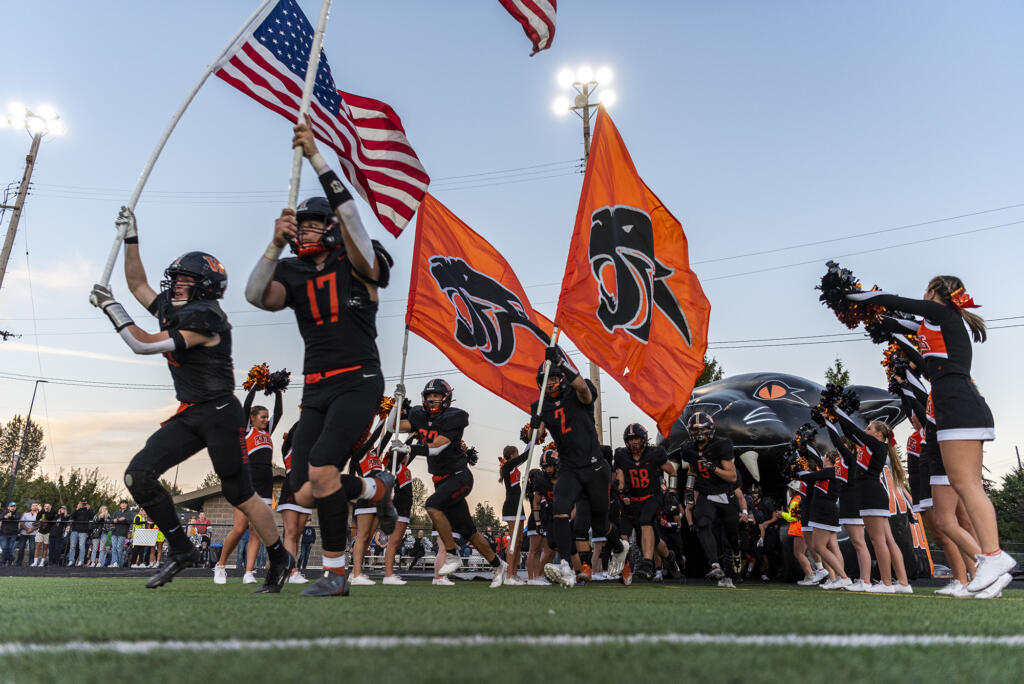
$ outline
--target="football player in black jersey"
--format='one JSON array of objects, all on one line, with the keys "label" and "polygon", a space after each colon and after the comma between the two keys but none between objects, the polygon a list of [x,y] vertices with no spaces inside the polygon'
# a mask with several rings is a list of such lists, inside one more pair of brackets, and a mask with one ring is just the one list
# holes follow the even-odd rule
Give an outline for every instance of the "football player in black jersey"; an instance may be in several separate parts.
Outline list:
[{"label": "football player in black jersey", "polygon": [[[666,452],[662,447],[648,444],[648,432],[642,425],[636,423],[626,426],[623,435],[625,446],[616,449],[614,463],[615,473],[618,480],[620,499],[623,505],[623,522],[630,520],[629,526],[640,527],[642,561],[636,570],[637,577],[650,580],[654,573],[654,556],[655,544],[654,519],[662,503],[662,471],[672,477],[676,473],[675,468],[668,460]],[[628,537],[627,525],[623,524],[621,530],[624,537]]]},{"label": "football player in black jersey", "polygon": [[[733,444],[728,438],[715,436],[713,419],[706,413],[696,412],[689,419],[687,425],[690,438],[680,448],[680,458],[688,464],[686,501],[693,501],[693,511],[694,523],[700,543],[711,569],[706,577],[719,581],[719,587],[734,588],[731,576],[733,569],[733,542],[738,539],[739,507],[729,496],[737,481],[738,474],[735,466]],[[713,526],[716,519],[721,525],[724,550],[720,557]]]},{"label": "football player in black jersey", "polygon": [[[608,515],[610,474],[601,451],[594,420],[594,399],[597,391],[589,380],[584,380],[558,346],[547,347],[544,364],[538,369],[537,382],[546,394],[541,413],[538,417],[538,401],[531,406],[531,427],[537,429],[543,426],[555,442],[559,455],[559,478],[554,491],[552,534],[562,561],[558,564],[548,563],[544,569],[548,579],[566,588],[575,587],[577,575],[583,568],[576,552],[569,515],[579,499],[586,499],[590,502],[591,524],[595,534],[605,533],[612,552],[609,574],[615,575],[622,572],[629,545],[622,541],[617,530],[609,531]],[[546,366],[549,366],[547,384],[543,385]]]},{"label": "football player in black jersey", "polygon": [[[345,564],[350,499],[376,506],[381,529],[390,535],[398,519],[391,497],[395,476],[384,471],[369,479],[340,472],[375,416],[384,388],[377,346],[375,321],[378,307],[378,289],[388,284],[391,258],[379,243],[371,241],[359,217],[352,196],[319,153],[311,129],[305,122],[294,127],[293,147],[300,147],[316,172],[327,196],[307,199],[294,211],[286,208],[275,222],[273,239],[249,277],[245,293],[249,303],[271,312],[291,307],[305,343],[303,409],[293,442],[290,484],[299,505],[317,508],[322,539],[324,576],[301,592],[307,596],[346,596],[349,592]],[[285,245],[290,245],[297,256],[278,260]]]},{"label": "football player in black jersey", "polygon": [[235,383],[231,353],[231,327],[217,300],[223,296],[228,281],[224,268],[216,258],[203,252],[189,252],[177,258],[165,271],[159,294],[149,286],[140,256],[136,220],[130,209],[123,207],[117,223],[125,237],[125,278],[134,297],[159,321],[160,333],[148,333],[137,326],[106,286],[94,285],[89,302],[103,310],[127,345],[137,354],[162,354],[166,357],[180,405],[176,413],[162,424],[126,467],[124,482],[136,501],[162,531],[170,547],[167,561],[145,586],[153,589],[171,581],[177,573],[200,562],[200,551],[192,544],[179,520],[170,494],[160,483],[159,476],[206,447],[227,501],[245,513],[267,548],[271,566],[260,593],[279,593],[296,561],[282,544],[271,511],[255,491],[243,454],[245,418],[241,404],[234,395]]},{"label": "football player in black jersey", "polygon": [[423,404],[409,408],[407,419],[400,418],[400,407],[396,405],[389,416],[386,429],[392,432],[411,432],[417,435],[419,443],[414,445],[395,443],[392,447],[394,453],[425,457],[436,489],[424,504],[427,512],[447,553],[447,558],[437,573],[443,578],[461,568],[461,561],[452,532],[457,532],[474,546],[494,569],[491,588],[503,585],[507,564],[498,557],[485,537],[476,530],[466,499],[473,487],[473,478],[462,442],[463,433],[468,424],[468,413],[451,405],[453,392],[451,386],[442,379],[434,379],[427,383],[421,395]]}]

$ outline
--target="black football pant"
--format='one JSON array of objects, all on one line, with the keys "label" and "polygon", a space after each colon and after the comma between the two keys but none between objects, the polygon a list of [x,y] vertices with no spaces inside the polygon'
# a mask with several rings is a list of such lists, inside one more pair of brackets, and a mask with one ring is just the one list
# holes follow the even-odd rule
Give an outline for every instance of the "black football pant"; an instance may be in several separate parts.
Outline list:
[{"label": "black football pant", "polygon": [[[564,463],[559,465],[558,479],[554,486],[553,497],[551,534],[554,538],[555,545],[562,559],[569,562],[575,550],[572,525],[568,517],[578,500],[586,500],[590,505],[591,525],[595,535],[602,535],[609,529],[608,517],[610,470],[606,461],[600,458],[600,462],[583,467],[575,467]],[[616,549],[621,549],[621,542],[617,534],[608,539],[609,545]]]},{"label": "black football pant", "polygon": [[[700,493],[693,512],[699,541],[709,564],[717,562],[730,578],[734,573],[733,555],[738,543],[739,508],[735,502],[723,503],[711,501],[706,494]],[[719,522],[721,528],[722,554],[719,554],[719,546],[716,540],[714,522]]]},{"label": "black football pant", "polygon": [[471,472],[466,468],[446,476],[442,479],[435,482],[435,491],[424,503],[425,509],[440,511],[447,519],[453,532],[458,533],[467,542],[478,531],[473,520],[466,498],[473,488],[474,480]]},{"label": "black football pant", "polygon": [[148,439],[143,449],[135,455],[125,471],[125,483],[135,499],[166,537],[173,553],[182,553],[193,547],[177,516],[171,496],[158,480],[162,474],[206,448],[215,471],[221,480],[225,498],[234,506],[244,503],[255,494],[249,469],[245,459],[244,429],[245,419],[241,404],[232,394],[218,399],[192,405],[168,420]]}]

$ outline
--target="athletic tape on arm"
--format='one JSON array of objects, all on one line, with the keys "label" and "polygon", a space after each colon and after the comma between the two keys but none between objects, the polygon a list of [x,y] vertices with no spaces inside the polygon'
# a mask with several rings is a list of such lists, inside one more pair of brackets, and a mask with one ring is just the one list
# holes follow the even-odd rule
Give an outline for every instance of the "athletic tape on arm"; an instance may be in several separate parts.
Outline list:
[{"label": "athletic tape on arm", "polygon": [[272,244],[265,254],[261,256],[250,275],[245,288],[245,298],[251,304],[264,310],[263,298],[267,288],[272,280],[278,263],[276,257],[272,259],[268,255],[272,247],[276,248],[279,254],[281,250]]},{"label": "athletic tape on arm", "polygon": [[178,339],[181,340],[180,344],[184,349],[184,341],[176,330],[169,338],[155,342],[148,343],[141,341],[134,337],[129,328],[124,328],[118,332],[134,353],[146,355],[153,354],[159,354],[176,351],[178,344],[172,335],[177,334]]}]

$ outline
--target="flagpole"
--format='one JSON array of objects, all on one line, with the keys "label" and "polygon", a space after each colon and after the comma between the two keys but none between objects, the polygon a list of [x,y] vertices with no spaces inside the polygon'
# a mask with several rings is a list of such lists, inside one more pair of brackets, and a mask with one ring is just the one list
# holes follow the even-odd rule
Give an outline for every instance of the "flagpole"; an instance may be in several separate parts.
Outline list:
[{"label": "flagpole", "polygon": [[[220,61],[246,31],[250,29],[254,22],[274,0],[264,0],[250,16],[218,55],[207,67],[203,74],[174,115],[157,144],[150,158],[141,173],[127,206],[133,211],[151,172],[166,143],[185,111],[190,105],[195,96],[208,78],[220,65]],[[118,230],[99,281],[105,287],[109,285],[110,278],[125,234]]]},{"label": "flagpole", "polygon": [[[406,325],[404,332],[400,377],[394,396],[395,406],[397,408],[399,417],[396,421],[395,434],[399,433],[401,411],[406,395],[406,389],[404,385],[408,349],[409,329]],[[397,474],[398,468],[397,459],[392,459],[392,464],[393,474]],[[395,443],[399,442],[396,436]]]},{"label": "flagpole", "polygon": [[[310,105],[321,54],[322,41],[330,9],[331,0],[323,0],[316,29],[313,37],[311,49],[297,121],[301,123]],[[296,146],[294,150],[290,182],[288,207],[292,209],[296,208],[303,155],[302,146]]]},{"label": "flagpole", "polygon": [[[525,528],[525,525],[519,525],[523,510],[526,489],[524,485],[521,489],[516,511],[515,524],[513,528],[513,533],[508,549],[515,549],[521,528]],[[539,419],[542,411],[551,364],[550,360],[545,359],[544,369],[536,415]],[[537,428],[531,428],[531,435],[528,447],[528,454],[525,466],[526,477],[528,477],[532,467],[534,447],[538,436]],[[554,325],[551,340],[549,347],[555,348],[560,331],[558,325]],[[517,557],[512,572],[518,572],[519,561]]]}]

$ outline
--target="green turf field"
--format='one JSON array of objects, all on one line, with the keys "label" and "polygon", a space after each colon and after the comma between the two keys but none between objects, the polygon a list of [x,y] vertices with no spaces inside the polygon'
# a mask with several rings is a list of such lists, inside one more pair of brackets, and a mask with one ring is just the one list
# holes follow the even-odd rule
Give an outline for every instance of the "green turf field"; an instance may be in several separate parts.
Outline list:
[{"label": "green turf field", "polygon": [[[565,591],[554,587],[519,587],[490,590],[484,582],[462,583],[447,589],[416,581],[404,587],[357,587],[348,599],[307,599],[290,585],[282,595],[255,595],[236,579],[224,587],[205,579],[179,579],[160,590],[145,590],[141,579],[2,578],[0,682],[255,682],[401,682],[405,681],[488,682],[562,681],[597,682],[697,681],[778,682],[792,677],[841,678],[843,683],[891,681],[1019,681],[1024,667],[1024,637],[1016,645],[920,645],[871,647],[713,643],[583,643],[544,644],[557,635],[682,635],[792,635],[795,643],[810,635],[957,635],[1024,636],[1024,591],[1007,591],[999,601],[973,601],[934,597],[927,588],[912,596],[869,596],[776,585],[723,590],[696,583],[683,586],[592,586]],[[90,642],[160,642],[145,653],[81,652],[66,643],[79,640]],[[369,636],[361,643],[294,644],[287,648],[269,647],[274,640]],[[483,644],[415,643],[407,637],[483,637]],[[50,650],[27,653],[11,644],[49,644]],[[382,647],[373,637],[399,637]],[[201,652],[193,644],[172,642],[209,642]],[[527,636],[541,637],[541,643],[523,643]]]}]

